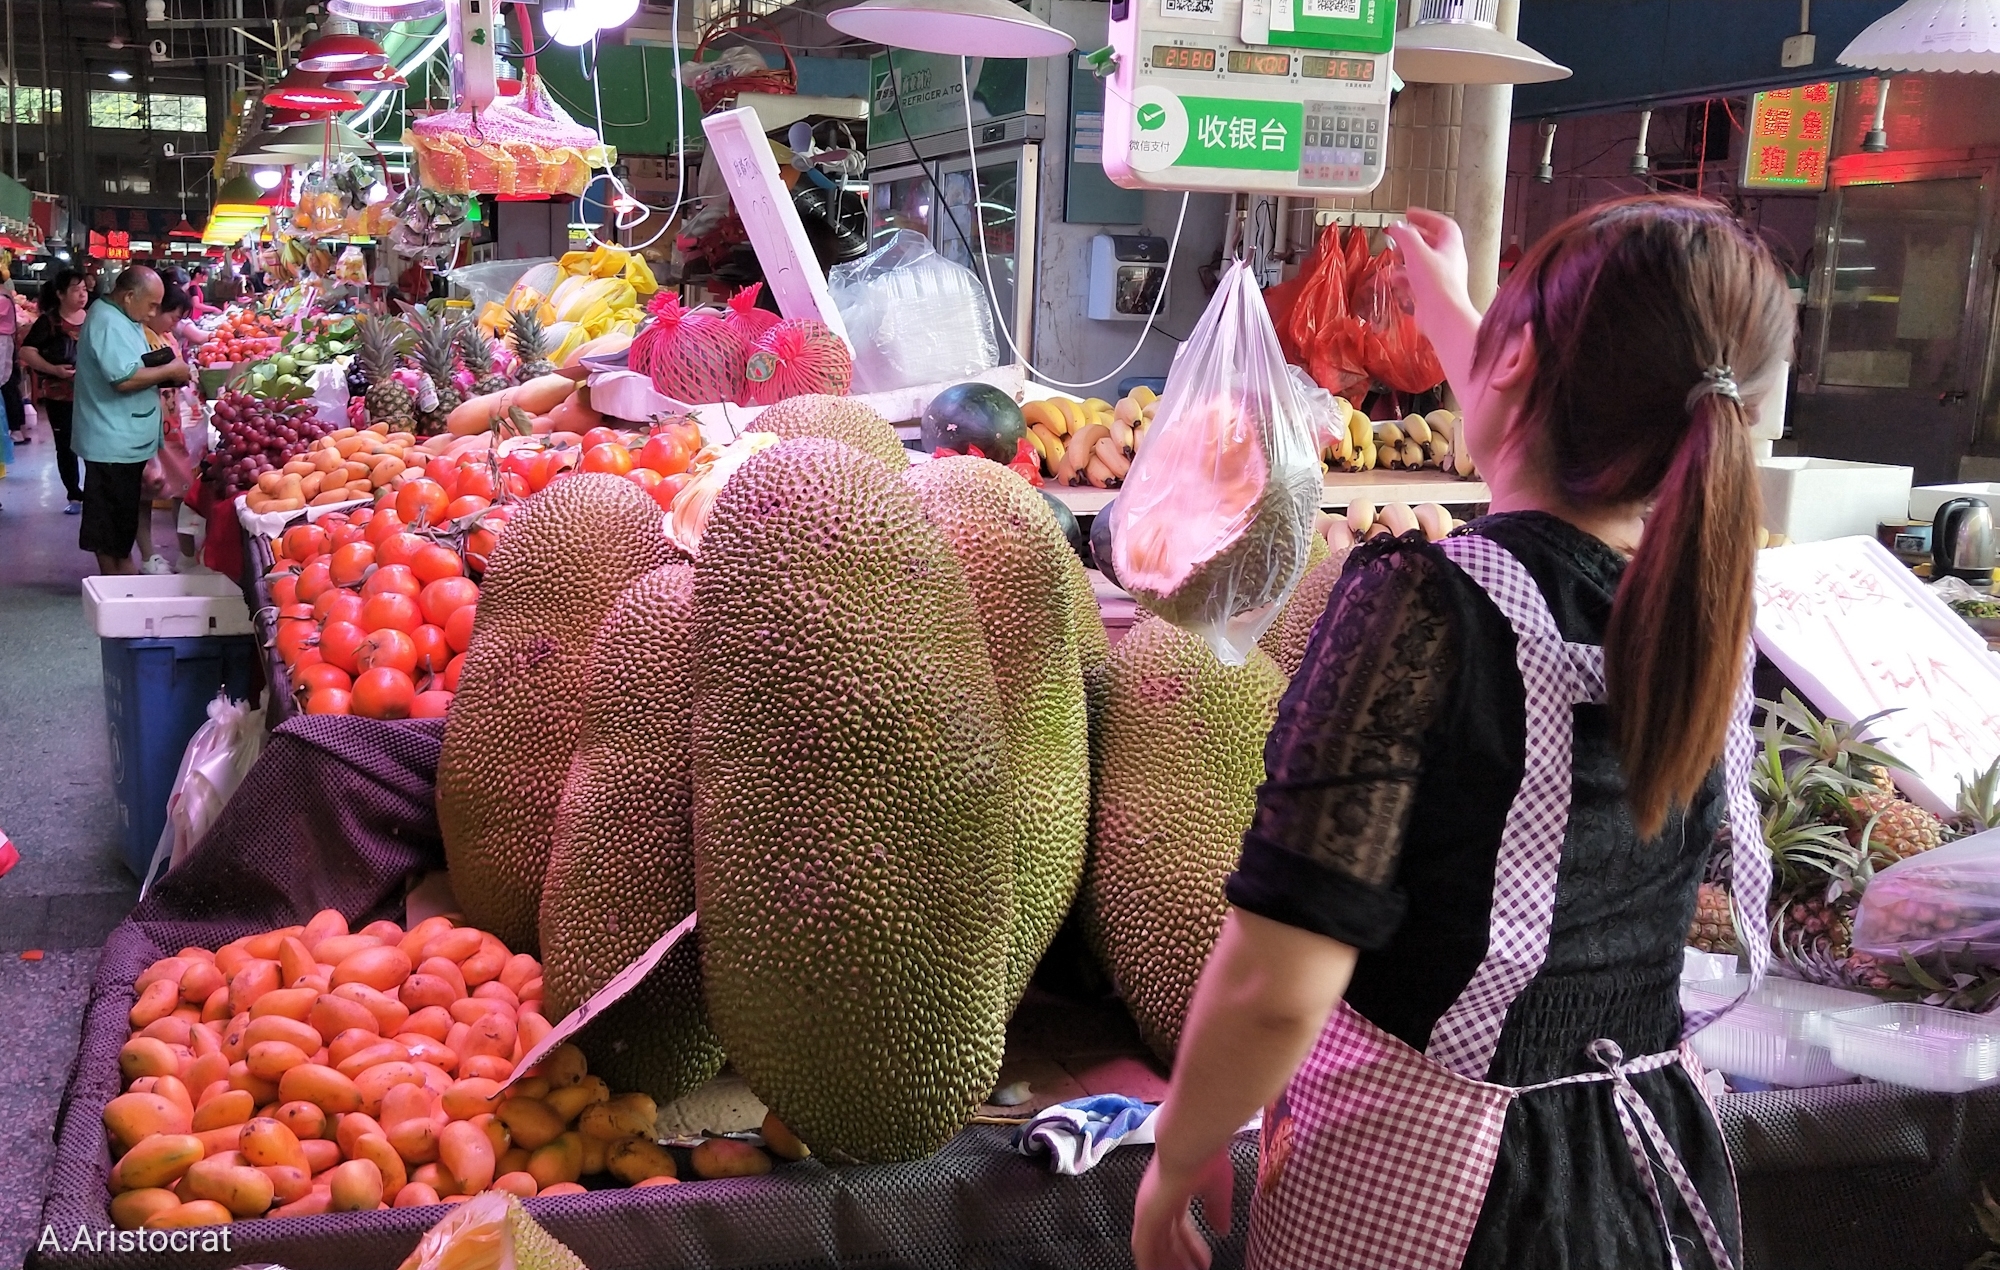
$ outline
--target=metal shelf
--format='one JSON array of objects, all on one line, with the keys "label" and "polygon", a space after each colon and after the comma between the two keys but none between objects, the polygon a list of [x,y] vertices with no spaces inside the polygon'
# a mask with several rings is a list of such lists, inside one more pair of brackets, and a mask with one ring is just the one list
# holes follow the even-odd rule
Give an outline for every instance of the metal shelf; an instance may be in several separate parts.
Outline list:
[{"label": "metal shelf", "polygon": [[[1413,506],[1427,502],[1457,507],[1491,502],[1490,490],[1482,481],[1464,480],[1439,471],[1380,471],[1357,473],[1329,473],[1324,480],[1323,509],[1344,509],[1354,498],[1366,499],[1378,505],[1399,501]],[[1088,487],[1063,487],[1048,485],[1043,488],[1066,504],[1076,516],[1094,515],[1115,497],[1118,491]]]}]

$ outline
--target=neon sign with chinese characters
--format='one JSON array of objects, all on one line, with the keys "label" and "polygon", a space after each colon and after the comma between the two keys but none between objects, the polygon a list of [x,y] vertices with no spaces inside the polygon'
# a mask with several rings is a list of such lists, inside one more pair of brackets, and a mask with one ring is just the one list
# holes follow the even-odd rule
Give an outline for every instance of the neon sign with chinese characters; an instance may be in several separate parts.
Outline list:
[{"label": "neon sign with chinese characters", "polygon": [[1828,160],[1833,142],[1836,93],[1833,84],[1822,83],[1757,93],[1752,102],[1749,140],[1742,183],[1744,188],[1795,191],[1818,191],[1826,189]]}]

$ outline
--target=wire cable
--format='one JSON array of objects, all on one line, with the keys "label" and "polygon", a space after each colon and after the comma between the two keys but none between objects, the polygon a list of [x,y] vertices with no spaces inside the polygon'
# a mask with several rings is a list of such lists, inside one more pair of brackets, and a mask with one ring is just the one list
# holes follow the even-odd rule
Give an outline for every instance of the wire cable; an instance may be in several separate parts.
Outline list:
[{"label": "wire cable", "polygon": [[[1074,383],[1056,379],[1033,365],[1018,349],[1009,323],[1002,321],[999,325],[1009,350],[1017,361],[1043,383],[1060,388],[1077,389],[1091,388],[1116,378],[1136,359],[1159,316],[1182,232],[1190,195],[1184,192],[1168,254],[1162,284],[1156,293],[1147,324],[1124,361],[1107,374],[1092,380]],[[978,248],[987,292],[997,308],[997,293],[993,284],[984,224],[980,214],[983,201],[978,184],[978,162],[971,107],[971,90],[968,59],[960,56],[962,102],[970,162],[969,171],[972,186],[974,223],[978,231]],[[1019,280],[1018,285],[1026,285],[1030,280]]]}]

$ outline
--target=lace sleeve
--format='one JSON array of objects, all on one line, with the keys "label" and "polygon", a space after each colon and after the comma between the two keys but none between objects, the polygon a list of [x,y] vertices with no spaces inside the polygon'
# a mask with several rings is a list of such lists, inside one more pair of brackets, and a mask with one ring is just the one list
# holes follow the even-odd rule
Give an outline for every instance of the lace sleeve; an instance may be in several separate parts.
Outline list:
[{"label": "lace sleeve", "polygon": [[1379,947],[1399,925],[1406,901],[1393,883],[1423,761],[1424,737],[1440,713],[1456,665],[1441,570],[1450,567],[1433,547],[1411,540],[1368,544],[1354,553],[1327,606],[1266,743],[1266,777],[1238,871],[1229,881],[1229,900],[1241,908],[1363,948]]}]

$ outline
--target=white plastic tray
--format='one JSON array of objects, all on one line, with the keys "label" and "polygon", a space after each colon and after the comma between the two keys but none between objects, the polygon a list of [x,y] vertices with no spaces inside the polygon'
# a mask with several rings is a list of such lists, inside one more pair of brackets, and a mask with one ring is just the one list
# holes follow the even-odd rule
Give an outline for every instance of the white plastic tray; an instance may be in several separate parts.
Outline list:
[{"label": "white plastic tray", "polygon": [[186,575],[95,575],[83,579],[84,610],[87,619],[101,638],[181,638],[253,634],[254,626],[238,585],[225,576],[209,573]]},{"label": "white plastic tray", "polygon": [[1963,1092],[2000,1080],[2000,1020],[1918,1004],[1882,1004],[1834,1014],[1828,1022],[1829,1049],[1835,1063],[1844,1071],[1889,1083],[1938,1092]]},{"label": "white plastic tray", "polygon": [[[1753,995],[1691,1038],[1702,1063],[1727,1074],[1771,1084],[1797,1087],[1838,1083],[1846,1079],[1826,1047],[1827,1020],[1834,1012],[1866,1005],[1873,999],[1863,994],[1768,976]],[[1682,1006],[1689,1011],[1720,1009],[1736,998],[1749,985],[1747,976],[1735,975],[1715,980],[1682,983]]]}]

